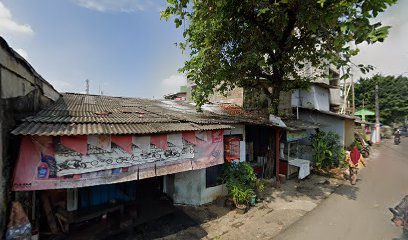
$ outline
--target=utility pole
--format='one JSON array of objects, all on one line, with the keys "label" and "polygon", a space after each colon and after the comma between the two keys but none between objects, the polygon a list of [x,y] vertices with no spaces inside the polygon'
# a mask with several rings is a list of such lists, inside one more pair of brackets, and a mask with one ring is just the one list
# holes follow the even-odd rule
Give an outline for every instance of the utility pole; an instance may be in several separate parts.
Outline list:
[{"label": "utility pole", "polygon": [[352,114],[350,115],[354,116],[355,110],[355,92],[354,83],[354,79],[352,75],[352,87],[351,85],[352,89]]},{"label": "utility pole", "polygon": [[89,81],[90,80],[86,79],[86,94],[89,94]]},{"label": "utility pole", "polygon": [[380,129],[379,112],[379,101],[378,90],[379,92],[378,86],[378,82],[375,86],[375,108],[376,121],[375,125],[376,133],[376,142],[374,143],[379,144],[380,142]]}]

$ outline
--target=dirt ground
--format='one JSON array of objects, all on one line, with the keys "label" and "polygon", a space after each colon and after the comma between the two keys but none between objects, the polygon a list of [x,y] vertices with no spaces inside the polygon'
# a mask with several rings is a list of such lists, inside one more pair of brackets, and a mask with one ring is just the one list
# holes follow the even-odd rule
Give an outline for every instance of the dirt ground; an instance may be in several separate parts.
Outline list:
[{"label": "dirt ground", "polygon": [[187,240],[193,240],[200,239],[207,240],[212,239],[216,240],[241,239],[271,239],[293,223],[299,220],[308,212],[315,208],[322,200],[326,198],[338,187],[345,181],[317,175],[311,175],[306,179],[299,182],[297,179],[287,180],[279,189],[273,188],[273,182],[267,182],[264,196],[264,200],[257,203],[249,209],[247,213],[241,214],[234,210],[224,206],[225,199],[220,199],[211,204],[199,207],[181,206],[177,206],[174,211],[158,219],[131,228],[113,236],[109,236],[104,239],[111,240],[136,240],[140,239]]},{"label": "dirt ground", "polygon": [[212,204],[199,207],[192,207],[180,206],[179,208],[197,224],[189,226],[175,233],[159,237],[161,239],[171,240],[176,239],[215,239],[219,240],[238,239],[270,239],[275,236],[282,230],[298,220],[308,212],[315,208],[319,203],[333,192],[342,182],[342,180],[324,177],[312,174],[309,178],[298,182],[297,179],[291,180],[287,180],[285,184],[282,184],[280,189],[276,189],[272,187],[272,182],[268,183],[265,193],[265,199],[249,209],[248,213],[242,214],[224,207],[221,199]]}]

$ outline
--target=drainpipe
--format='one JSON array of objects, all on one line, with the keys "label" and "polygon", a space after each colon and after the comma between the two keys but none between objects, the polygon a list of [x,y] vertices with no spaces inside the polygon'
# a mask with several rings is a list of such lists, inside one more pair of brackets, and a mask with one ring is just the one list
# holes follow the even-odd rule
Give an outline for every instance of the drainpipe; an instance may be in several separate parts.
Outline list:
[{"label": "drainpipe", "polygon": [[276,188],[280,188],[279,168],[280,158],[280,128],[276,128],[276,137],[275,135],[276,143],[276,147],[275,154],[276,154],[275,158],[276,176],[276,181],[275,186]]}]

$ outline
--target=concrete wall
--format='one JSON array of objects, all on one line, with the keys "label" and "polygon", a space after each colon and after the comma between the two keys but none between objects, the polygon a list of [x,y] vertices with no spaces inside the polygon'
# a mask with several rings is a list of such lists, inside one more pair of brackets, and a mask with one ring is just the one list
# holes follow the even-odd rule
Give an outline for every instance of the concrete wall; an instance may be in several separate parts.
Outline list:
[{"label": "concrete wall", "polygon": [[340,95],[340,89],[336,88],[334,89],[330,89],[330,104],[333,105],[339,106],[343,104],[344,102],[343,98]]},{"label": "concrete wall", "polygon": [[329,111],[330,107],[329,90],[318,86],[317,85],[313,85],[307,90],[295,90],[292,94],[291,101],[292,99],[292,106],[297,107],[295,106],[303,107],[320,110],[323,111]]},{"label": "concrete wall", "polygon": [[181,204],[197,206],[212,202],[219,196],[224,196],[228,193],[225,185],[219,185],[214,187],[206,188],[206,169],[196,170],[190,171],[174,174],[174,192],[172,196],[175,204]]},{"label": "concrete wall", "polygon": [[[225,185],[220,185],[212,187],[206,188],[206,169],[202,169],[200,170],[196,170],[179,173],[174,174],[174,178],[172,177],[166,177],[164,185],[165,185],[164,190],[172,197],[175,204],[196,205],[194,206],[205,204],[214,201],[218,197],[227,195],[227,190]],[[234,129],[224,130],[224,136],[240,134],[243,136],[243,141],[241,141],[241,161],[245,161],[245,125],[233,125]],[[174,187],[169,186],[173,184]]]},{"label": "concrete wall", "polygon": [[328,132],[331,131],[337,133],[340,137],[340,141],[343,146],[345,143],[345,119],[313,111],[303,109],[299,111],[299,115],[300,119],[306,121],[321,125],[322,126],[320,130]]},{"label": "concrete wall", "polygon": [[12,173],[17,157],[19,142],[19,137],[11,135],[8,133],[15,128],[20,120],[39,111],[46,106],[59,98],[59,93],[34,70],[29,63],[24,60],[23,58],[10,48],[4,39],[0,37],[0,92],[1,96],[0,121],[1,125],[0,132],[0,218],[0,240],[4,233],[9,210],[8,206],[12,197],[9,190],[12,178]]},{"label": "concrete wall", "polygon": [[344,146],[349,146],[353,143],[355,139],[354,134],[354,120],[348,119],[346,119],[345,122],[345,135]]},{"label": "concrete wall", "polygon": [[224,96],[221,94],[217,92],[215,93],[209,97],[209,101],[213,103],[228,103],[237,105],[242,107],[243,106],[244,96],[244,92],[243,88],[242,88],[237,87],[232,90],[228,92],[226,96]]}]

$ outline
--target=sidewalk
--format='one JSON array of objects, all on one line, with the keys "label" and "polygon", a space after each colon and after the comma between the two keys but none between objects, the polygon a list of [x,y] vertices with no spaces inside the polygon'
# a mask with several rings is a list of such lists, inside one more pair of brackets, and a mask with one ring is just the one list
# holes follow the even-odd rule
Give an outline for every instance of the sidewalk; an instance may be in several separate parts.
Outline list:
[{"label": "sidewalk", "polygon": [[173,234],[165,236],[161,239],[217,239],[221,240],[236,239],[270,239],[292,224],[297,221],[308,212],[314,209],[321,201],[329,196],[344,181],[336,179],[324,177],[316,175],[311,175],[308,179],[298,182],[297,179],[289,180],[278,189],[272,188],[272,183],[268,184],[266,191],[265,198],[269,197],[269,202],[265,201],[258,203],[245,214],[240,214],[233,210],[231,211],[220,204],[215,204],[199,207],[180,207],[190,218],[197,222],[197,226],[192,226]]}]

